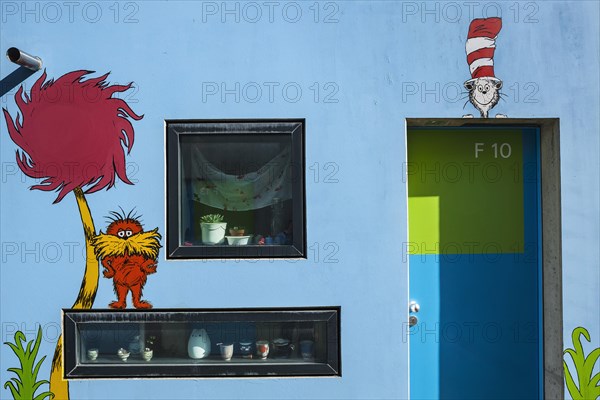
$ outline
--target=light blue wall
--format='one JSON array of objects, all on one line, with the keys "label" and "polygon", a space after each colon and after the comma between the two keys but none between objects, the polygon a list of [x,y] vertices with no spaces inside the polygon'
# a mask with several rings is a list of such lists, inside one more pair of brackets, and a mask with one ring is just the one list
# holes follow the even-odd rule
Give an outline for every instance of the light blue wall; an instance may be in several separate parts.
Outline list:
[{"label": "light blue wall", "polygon": [[[42,57],[50,78],[78,69],[111,72],[110,82],[135,82],[137,90],[126,99],[145,118],[135,124],[136,141],[128,163],[135,187],[119,183],[114,189],[87,196],[97,227],[105,229],[108,210],[137,208],[143,215],[146,228],[159,227],[164,234],[164,118],[306,118],[308,261],[166,262],[163,255],[156,275],[150,276],[144,295],[158,307],[248,307],[342,305],[342,379],[296,379],[125,381],[73,381],[71,387],[72,398],[104,399],[111,394],[119,398],[408,398],[408,348],[401,335],[408,299],[407,267],[402,255],[402,243],[406,241],[406,194],[401,172],[405,154],[404,130],[406,117],[456,117],[475,110],[459,101],[456,91],[469,76],[463,48],[470,18],[503,14],[503,28],[497,42],[495,75],[504,80],[506,99],[494,111],[514,117],[560,117],[561,130],[564,299],[564,333],[568,345],[572,328],[585,325],[593,336],[593,347],[600,346],[599,203],[599,7],[597,2],[463,2],[441,3],[369,1],[246,3],[156,1],[118,3],[119,16],[113,2],[78,2],[71,10],[63,3],[1,2],[0,52],[13,45]],[[2,266],[0,270],[2,341],[12,340],[15,328],[26,329],[31,337],[35,324],[42,323],[45,339],[39,352],[51,358],[60,324],[60,309],[71,305],[77,295],[83,271],[82,232],[73,194],[53,206],[54,194],[26,190],[34,182],[15,170],[14,151],[4,122],[0,122]],[[16,360],[6,345],[1,348],[0,382],[6,381]],[[102,278],[94,307],[105,307],[113,298],[111,281]],[[205,89],[213,83],[231,88],[240,83],[240,98],[207,94]],[[325,183],[326,162],[337,167],[336,183]],[[3,57],[0,61],[0,79],[16,68]],[[285,98],[281,89],[289,82],[303,91],[297,103],[291,86]],[[265,284],[263,290],[248,290],[247,283],[259,277]],[[11,94],[0,101],[14,115],[17,109]],[[254,82],[263,87],[262,97],[252,104],[255,93],[248,84]],[[340,248],[329,263],[325,261],[331,241]],[[239,23],[234,14],[223,14],[223,7],[239,8]],[[266,82],[278,83],[270,100]],[[48,358],[39,375],[49,377]],[[254,23],[256,4],[263,15]],[[39,72],[24,82],[29,89]],[[298,22],[292,23],[298,8],[303,12]],[[331,24],[322,21],[333,12]],[[321,88],[315,99],[314,82]],[[315,23],[315,7],[320,11]]]}]

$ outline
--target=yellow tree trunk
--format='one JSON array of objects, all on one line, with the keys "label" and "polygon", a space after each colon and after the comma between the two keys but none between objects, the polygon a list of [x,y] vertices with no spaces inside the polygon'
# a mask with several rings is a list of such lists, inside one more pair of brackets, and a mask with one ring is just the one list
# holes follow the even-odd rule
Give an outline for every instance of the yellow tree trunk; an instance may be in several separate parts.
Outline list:
[{"label": "yellow tree trunk", "polygon": [[[83,192],[81,188],[76,188],[74,191],[83,227],[85,237],[86,253],[86,263],[85,270],[80,290],[76,300],[72,307],[74,309],[89,309],[92,307],[98,287],[99,273],[99,263],[94,253],[94,247],[90,244],[95,235],[95,229],[91,213]],[[68,381],[63,379],[63,339],[61,335],[58,339],[51,367],[50,382],[50,391],[55,395],[54,400],[69,400],[69,390]]]}]

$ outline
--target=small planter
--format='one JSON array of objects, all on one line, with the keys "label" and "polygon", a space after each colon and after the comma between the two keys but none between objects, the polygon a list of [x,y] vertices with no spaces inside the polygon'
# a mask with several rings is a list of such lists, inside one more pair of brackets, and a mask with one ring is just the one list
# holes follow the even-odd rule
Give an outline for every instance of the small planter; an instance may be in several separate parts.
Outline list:
[{"label": "small planter", "polygon": [[201,222],[202,242],[208,245],[213,245],[220,244],[224,243],[227,222],[209,223]]},{"label": "small planter", "polygon": [[153,355],[153,350],[146,348],[142,353],[142,357],[145,361],[149,361],[152,359]]},{"label": "small planter", "polygon": [[226,236],[227,241],[229,245],[239,246],[240,245],[246,245],[248,244],[251,237],[251,235],[247,235],[249,236]]},{"label": "small planter", "polygon": [[230,236],[244,236],[245,232],[245,228],[237,227],[232,227],[234,228],[230,228],[229,231]]}]

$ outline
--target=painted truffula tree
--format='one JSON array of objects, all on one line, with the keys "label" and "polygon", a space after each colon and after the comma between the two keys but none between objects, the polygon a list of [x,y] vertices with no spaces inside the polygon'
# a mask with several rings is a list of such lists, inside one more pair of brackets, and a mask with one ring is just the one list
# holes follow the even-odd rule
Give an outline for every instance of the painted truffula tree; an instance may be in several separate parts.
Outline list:
[{"label": "painted truffula tree", "polygon": [[[24,93],[22,86],[16,93],[15,100],[20,112],[14,120],[7,110],[3,110],[10,137],[19,148],[16,157],[18,165],[24,174],[41,181],[30,189],[59,192],[54,203],[59,203],[72,191],[79,211],[85,237],[86,261],[82,283],[72,309],[88,309],[92,307],[97,292],[99,276],[99,263],[94,250],[95,227],[85,195],[113,187],[117,178],[128,184],[132,184],[126,174],[125,151],[130,152],[134,143],[134,129],[130,119],[139,120],[144,116],[136,114],[124,100],[112,97],[115,93],[127,91],[132,85],[109,85],[105,81],[109,74],[84,80],[92,71],[78,70],[66,74],[55,80],[47,80],[45,71],[33,86],[29,94]],[[63,380],[62,335],[57,342],[51,368],[50,389],[56,399],[69,399],[68,381]]]},{"label": "painted truffula tree", "polygon": [[[490,110],[498,104],[501,95],[502,81],[495,77],[494,68],[494,56],[496,45],[496,39],[502,27],[502,22],[501,18],[495,17],[490,18],[474,19],[470,24],[466,44],[467,64],[468,62],[471,75],[471,79],[467,80],[464,85],[468,92],[469,100],[474,107],[479,111],[482,118],[488,118]],[[466,118],[473,118],[472,113],[462,116]],[[496,114],[497,118],[507,117],[506,115],[500,114]]]}]

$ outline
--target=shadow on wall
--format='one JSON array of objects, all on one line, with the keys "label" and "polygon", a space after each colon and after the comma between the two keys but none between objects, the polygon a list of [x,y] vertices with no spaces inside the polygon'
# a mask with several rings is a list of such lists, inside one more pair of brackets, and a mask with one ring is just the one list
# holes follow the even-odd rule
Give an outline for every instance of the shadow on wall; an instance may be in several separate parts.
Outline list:
[{"label": "shadow on wall", "polygon": [[23,67],[19,67],[14,71],[0,81],[0,97],[4,96],[4,95],[17,86],[25,80],[36,72],[30,69]]}]

